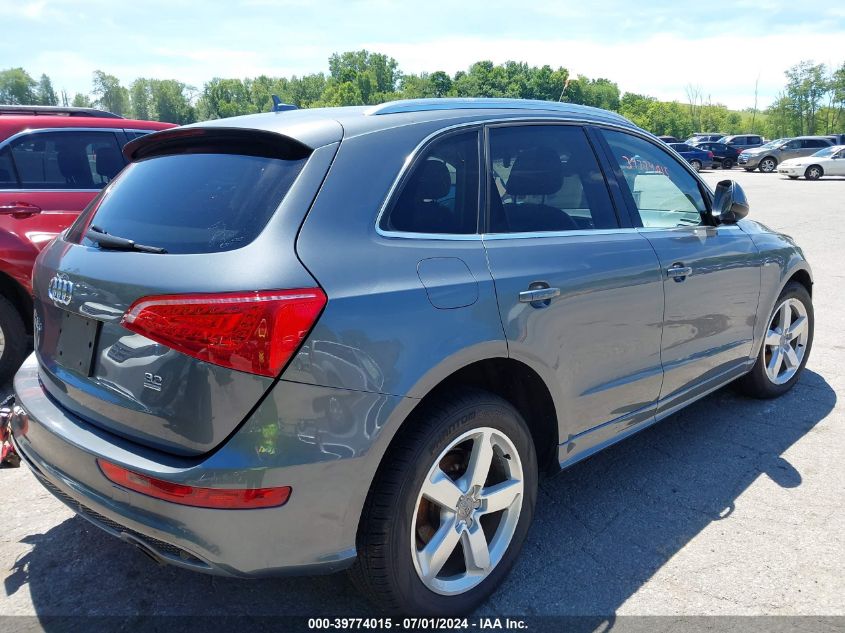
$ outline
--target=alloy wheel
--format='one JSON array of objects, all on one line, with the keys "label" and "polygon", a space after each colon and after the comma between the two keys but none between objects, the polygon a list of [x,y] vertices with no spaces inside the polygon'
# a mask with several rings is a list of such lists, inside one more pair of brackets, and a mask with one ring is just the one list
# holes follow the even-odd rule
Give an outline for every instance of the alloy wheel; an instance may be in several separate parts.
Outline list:
[{"label": "alloy wheel", "polygon": [[809,324],[806,308],[802,302],[794,298],[788,298],[778,307],[773,316],[766,334],[764,356],[767,377],[772,383],[780,385],[785,383],[792,379],[798,371],[804,358],[809,337]]},{"label": "alloy wheel", "polygon": [[426,476],[417,499],[411,529],[411,553],[414,566],[420,579],[428,589],[442,595],[454,595],[464,593],[481,583],[504,557],[518,524],[523,504],[523,471],[520,457],[513,443],[501,430],[483,427],[466,432],[457,438],[437,457]]},{"label": "alloy wheel", "polygon": [[3,355],[5,350],[6,344],[5,335],[2,327],[0,327],[0,357],[1,359]]},{"label": "alloy wheel", "polygon": [[776,168],[776,164],[774,160],[770,158],[765,158],[760,164],[760,170],[765,173],[771,173]]}]

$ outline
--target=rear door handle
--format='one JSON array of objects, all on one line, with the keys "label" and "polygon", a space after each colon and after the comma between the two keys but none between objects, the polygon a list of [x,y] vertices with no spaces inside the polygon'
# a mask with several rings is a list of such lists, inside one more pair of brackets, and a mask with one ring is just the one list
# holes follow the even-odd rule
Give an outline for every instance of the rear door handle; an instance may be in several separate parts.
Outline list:
[{"label": "rear door handle", "polygon": [[43,210],[39,207],[25,202],[14,202],[0,206],[0,215],[10,215],[15,218],[19,219],[40,213]]},{"label": "rear door handle", "polygon": [[519,292],[519,301],[523,303],[529,303],[533,304],[539,302],[543,302],[548,301],[560,295],[560,288],[545,287],[539,288]]},{"label": "rear door handle", "polygon": [[692,268],[679,263],[675,263],[666,270],[667,276],[679,282],[685,280],[688,276],[692,275]]}]

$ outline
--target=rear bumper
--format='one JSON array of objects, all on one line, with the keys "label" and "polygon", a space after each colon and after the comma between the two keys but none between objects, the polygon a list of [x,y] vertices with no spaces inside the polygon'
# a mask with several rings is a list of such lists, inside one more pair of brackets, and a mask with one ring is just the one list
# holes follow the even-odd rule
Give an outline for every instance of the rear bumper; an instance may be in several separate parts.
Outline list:
[{"label": "rear bumper", "polygon": [[[114,436],[72,416],[49,398],[39,382],[37,362],[33,354],[24,364],[13,381],[17,402],[23,411],[12,423],[15,447],[40,482],[66,505],[102,529],[137,546],[157,560],[198,571],[235,576],[257,576],[328,573],[348,567],[354,561],[357,524],[370,481],[372,467],[357,443],[345,455],[331,450],[308,434],[303,419],[316,402],[333,398],[347,404],[351,394],[340,390],[281,382],[234,436],[210,456],[189,459],[162,454]],[[250,510],[219,510],[178,505],[129,491],[106,480],[95,461],[99,458],[159,478],[180,483],[220,487],[269,487],[289,484],[293,490],[290,500],[282,507]],[[364,410],[385,410],[387,396],[355,393],[352,398],[362,406],[350,406],[345,409],[352,417]],[[273,401],[281,399],[290,405],[292,420],[281,414]],[[265,422],[271,418],[275,433],[269,433]]]}]

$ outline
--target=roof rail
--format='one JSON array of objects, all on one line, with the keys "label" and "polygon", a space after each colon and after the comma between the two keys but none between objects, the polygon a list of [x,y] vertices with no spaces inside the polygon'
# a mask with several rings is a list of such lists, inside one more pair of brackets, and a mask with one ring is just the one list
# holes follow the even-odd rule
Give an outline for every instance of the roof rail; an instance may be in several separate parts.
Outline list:
[{"label": "roof rail", "polygon": [[111,118],[125,118],[119,115],[106,111],[93,108],[81,107],[50,106],[36,105],[0,105],[0,115],[46,115],[59,116],[82,117]]},{"label": "roof rail", "polygon": [[422,99],[397,100],[374,106],[366,111],[366,115],[379,115],[440,110],[474,109],[522,110],[561,112],[571,114],[588,113],[592,116],[601,117],[608,119],[628,122],[619,114],[602,109],[570,103],[507,98],[428,98]]}]

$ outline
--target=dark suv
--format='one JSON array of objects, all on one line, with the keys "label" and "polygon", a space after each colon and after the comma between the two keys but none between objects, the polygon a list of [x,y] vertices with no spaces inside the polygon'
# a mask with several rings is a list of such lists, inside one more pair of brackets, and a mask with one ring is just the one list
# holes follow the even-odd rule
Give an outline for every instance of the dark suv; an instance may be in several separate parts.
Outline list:
[{"label": "dark suv", "polygon": [[48,490],[96,525],[140,548],[156,560],[199,571],[245,576],[348,570],[365,593],[388,610],[419,614],[465,614],[497,588],[517,558],[534,516],[539,476],[565,468],[667,416],[733,380],[758,398],[780,396],[799,380],[814,337],[809,265],[793,241],[745,218],[749,206],[738,184],[723,180],[715,192],[669,147],[615,113],[567,104],[499,99],[431,99],[374,106],[277,112],[202,123],[137,138],[123,150],[130,164],[71,227],[42,251],[34,270],[36,350],[16,375],[12,428],[18,453]]},{"label": "dark suv", "polygon": [[747,149],[752,149],[763,145],[765,141],[761,136],[752,134],[744,134],[740,135],[734,135],[724,136],[715,140],[735,148],[741,151]]},{"label": "dark suv", "polygon": [[9,379],[25,357],[28,336],[32,336],[32,289],[30,284],[34,260],[39,251],[60,232],[69,226],[81,211],[94,197],[127,163],[120,150],[125,143],[141,135],[174,126],[168,123],[128,120],[108,112],[87,108],[69,108],[42,106],[0,106],[0,384]]}]

